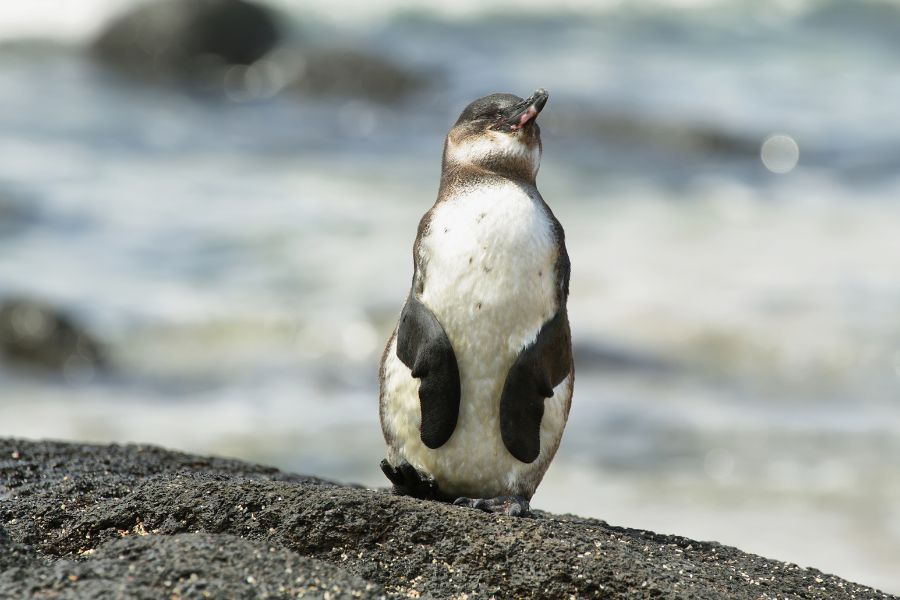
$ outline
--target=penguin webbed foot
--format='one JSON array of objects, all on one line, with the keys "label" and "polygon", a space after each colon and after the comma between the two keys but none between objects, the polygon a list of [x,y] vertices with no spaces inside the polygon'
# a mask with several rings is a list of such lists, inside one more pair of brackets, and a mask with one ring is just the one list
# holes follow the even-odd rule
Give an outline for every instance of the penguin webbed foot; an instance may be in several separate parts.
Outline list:
[{"label": "penguin webbed foot", "polygon": [[415,469],[410,463],[403,461],[396,467],[392,466],[386,459],[382,459],[380,465],[383,472],[393,485],[393,494],[411,496],[419,499],[432,500],[438,498],[438,487],[434,478]]},{"label": "penguin webbed foot", "polygon": [[463,497],[457,498],[454,502],[455,505],[478,509],[488,513],[503,514],[509,516],[515,516],[526,517],[530,516],[530,501],[522,496],[500,496],[493,498],[473,498]]}]

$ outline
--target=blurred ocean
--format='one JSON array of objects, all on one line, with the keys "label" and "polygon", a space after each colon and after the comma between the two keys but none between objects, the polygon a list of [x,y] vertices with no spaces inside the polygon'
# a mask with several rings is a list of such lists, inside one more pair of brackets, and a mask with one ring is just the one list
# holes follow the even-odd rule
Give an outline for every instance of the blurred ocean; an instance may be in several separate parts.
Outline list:
[{"label": "blurred ocean", "polygon": [[572,412],[562,447],[533,503],[537,508],[597,517],[618,524],[714,540],[900,593],[900,57],[900,3],[871,0],[765,1],[685,0],[447,3],[433,10],[405,1],[339,2],[276,3],[307,36],[344,40],[440,76],[437,88],[398,105],[375,105],[356,99],[311,99],[266,89],[209,98],[127,82],[92,62],[82,49],[87,39],[130,0],[41,0],[0,4],[0,297],[30,295],[68,310],[111,347],[112,374],[44,377],[0,365],[0,436],[153,443],[190,451],[239,457],[338,480],[386,486],[378,467],[384,446],[377,420],[377,361],[408,290],[416,222],[435,199],[443,136],[467,101],[496,90],[526,95],[543,86],[552,94],[543,116],[544,158],[538,185],[566,229],[573,271],[570,305],[578,374]]}]

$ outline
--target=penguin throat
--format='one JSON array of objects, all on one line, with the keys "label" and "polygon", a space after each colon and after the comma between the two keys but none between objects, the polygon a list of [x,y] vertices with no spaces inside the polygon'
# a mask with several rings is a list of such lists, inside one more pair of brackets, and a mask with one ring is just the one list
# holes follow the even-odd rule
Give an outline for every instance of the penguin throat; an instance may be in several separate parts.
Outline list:
[{"label": "penguin throat", "polygon": [[522,177],[532,181],[536,176],[540,165],[541,151],[540,142],[527,142],[519,135],[488,131],[482,135],[466,137],[460,140],[455,140],[451,137],[448,138],[445,150],[445,163],[449,165],[473,165],[492,172]]}]

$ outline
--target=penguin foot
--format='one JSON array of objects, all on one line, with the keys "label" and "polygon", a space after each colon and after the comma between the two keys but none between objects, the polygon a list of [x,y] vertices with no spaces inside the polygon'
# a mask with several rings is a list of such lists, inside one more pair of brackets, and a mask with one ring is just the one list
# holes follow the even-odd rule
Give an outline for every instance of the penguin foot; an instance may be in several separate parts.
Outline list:
[{"label": "penguin foot", "polygon": [[406,461],[401,462],[397,467],[393,466],[384,458],[380,464],[381,469],[393,485],[393,493],[399,495],[406,495],[421,499],[432,500],[438,498],[438,487],[434,478],[419,471]]},{"label": "penguin foot", "polygon": [[521,496],[500,496],[493,498],[473,498],[463,497],[457,498],[454,502],[455,505],[468,507],[477,509],[491,513],[503,514],[509,516],[516,516],[527,517],[530,513],[530,505],[529,500]]}]

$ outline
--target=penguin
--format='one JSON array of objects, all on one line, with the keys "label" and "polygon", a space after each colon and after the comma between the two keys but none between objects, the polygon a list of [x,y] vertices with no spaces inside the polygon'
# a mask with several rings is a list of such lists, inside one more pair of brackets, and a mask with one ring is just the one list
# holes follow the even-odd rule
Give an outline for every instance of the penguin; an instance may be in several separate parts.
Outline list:
[{"label": "penguin", "polygon": [[550,96],[540,88],[528,99],[499,92],[472,101],[462,112],[445,139],[438,199],[420,220],[414,245],[412,283],[397,325],[387,343],[380,365],[379,413],[388,453],[380,465],[395,493],[436,500],[512,516],[529,514],[531,499],[558,448],[569,413],[574,381],[570,328],[566,308],[571,270],[562,227],[535,186],[543,147],[536,119]]}]

